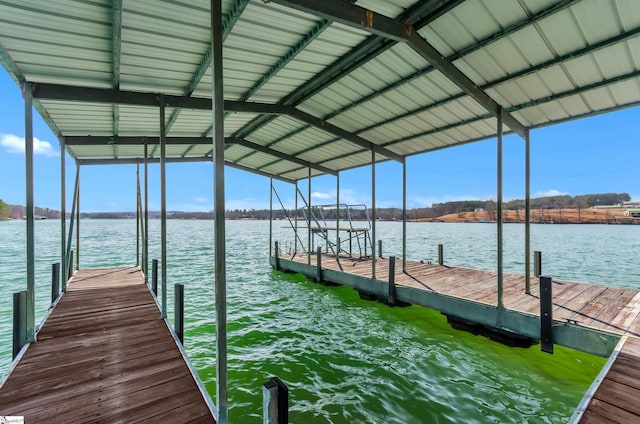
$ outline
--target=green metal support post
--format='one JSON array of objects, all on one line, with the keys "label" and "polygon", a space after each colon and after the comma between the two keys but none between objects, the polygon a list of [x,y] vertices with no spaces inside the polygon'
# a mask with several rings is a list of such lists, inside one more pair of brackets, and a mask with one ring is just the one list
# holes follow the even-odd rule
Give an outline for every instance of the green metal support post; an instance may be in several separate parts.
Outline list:
[{"label": "green metal support post", "polygon": [[407,194],[406,187],[407,183],[406,162],[406,158],[404,158],[402,164],[402,217],[403,221],[402,230],[402,252],[403,256],[402,263],[402,269],[403,273],[406,273],[406,268],[407,234],[407,204],[406,206]]},{"label": "green metal support post", "polygon": [[312,248],[311,244],[312,240],[311,225],[311,211],[312,213],[311,204],[312,206],[311,197],[311,167],[308,167],[308,203],[307,224],[308,234],[307,257],[307,264],[310,265],[311,263]]},{"label": "green metal support post", "polygon": [[35,341],[35,259],[34,206],[34,169],[33,165],[34,153],[33,124],[33,110],[32,106],[33,96],[33,88],[31,83],[25,82],[23,86],[23,93],[25,109],[25,133],[26,187],[26,221],[27,269],[26,312],[26,341],[31,342]]},{"label": "green metal support post", "polygon": [[269,258],[273,255],[272,251],[273,233],[273,189],[274,191],[273,183],[273,179],[271,176],[269,180],[270,184],[270,194],[269,199],[270,203],[269,222]]},{"label": "green metal support post", "polygon": [[503,197],[503,148],[503,132],[502,109],[499,105],[498,109],[497,138],[497,290],[498,302],[497,306],[499,310],[504,309],[503,298]]},{"label": "green metal support post", "polygon": [[161,187],[161,288],[162,292],[161,303],[161,312],[162,318],[167,318],[167,258],[166,235],[167,231],[166,224],[166,153],[165,112],[165,105],[164,94],[160,94],[159,99],[160,105],[160,165]]},{"label": "green metal support post", "polygon": [[294,248],[294,257],[297,253],[298,243],[298,195],[299,197],[298,188],[298,183],[296,180],[295,185],[295,211],[294,232],[295,232],[294,243],[295,247]]},{"label": "green metal support post", "polygon": [[145,284],[148,284],[149,257],[148,244],[149,233],[148,218],[149,220],[148,211],[148,145],[146,137],[144,140],[144,233],[144,245],[143,249],[144,253],[144,266]]},{"label": "green metal support post", "polygon": [[78,177],[76,183],[76,243],[76,270],[80,269],[80,165],[81,164],[77,163],[77,175]]},{"label": "green metal support post", "polygon": [[61,267],[60,274],[61,288],[62,292],[66,292],[66,284],[67,280],[66,278],[68,267],[66,260],[66,145],[64,137],[59,137],[60,157],[60,182],[61,222]]},{"label": "green metal support post", "polygon": [[[375,280],[376,278],[376,261],[377,263],[376,254],[376,192],[376,173],[375,154],[375,150],[372,146],[371,153],[371,163],[372,171],[371,169],[372,187],[372,211],[371,215],[372,225],[371,253],[372,269],[372,279]],[[366,248],[365,250],[365,256],[366,254]]]},{"label": "green metal support post", "polygon": [[136,189],[136,266],[140,266],[140,222],[141,218],[140,209],[140,167],[138,162],[136,165],[136,176],[137,180]]},{"label": "green metal support post", "polygon": [[213,82],[212,87],[212,134],[214,169],[214,210],[215,228],[214,233],[215,255],[216,350],[216,403],[218,411],[217,422],[221,424],[228,424],[228,393],[227,348],[227,315],[225,223],[224,216],[225,206],[224,175],[224,102],[223,91],[223,58],[222,47],[223,43],[222,24],[222,0],[211,0],[211,35],[212,57],[211,62]]},{"label": "green metal support post", "polygon": [[530,226],[531,222],[530,211],[530,131],[527,129],[525,140],[525,294],[531,294],[530,286],[531,262],[531,231]]},{"label": "green metal support post", "polygon": [[340,176],[339,171],[336,175],[336,250],[335,248],[336,259],[339,259],[340,251]]}]

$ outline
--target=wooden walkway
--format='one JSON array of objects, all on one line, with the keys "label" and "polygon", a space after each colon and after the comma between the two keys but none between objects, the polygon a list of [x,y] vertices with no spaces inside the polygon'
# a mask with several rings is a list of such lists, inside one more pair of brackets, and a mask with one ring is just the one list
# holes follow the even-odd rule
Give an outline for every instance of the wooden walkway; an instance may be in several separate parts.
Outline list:
[{"label": "wooden walkway", "polygon": [[[629,334],[640,338],[640,291],[559,280],[553,279],[553,320],[568,322],[582,326],[619,334]],[[497,306],[497,272],[456,267],[442,266],[437,264],[407,261],[406,273],[402,273],[402,261],[396,258],[395,271],[395,284],[399,287],[403,286],[442,294],[493,306]],[[523,275],[504,273],[503,278],[503,302],[506,309],[535,315],[539,315],[540,308],[538,279],[532,277],[530,281],[531,295],[525,294],[525,280]],[[321,264],[323,269],[329,269],[371,278],[371,261],[355,258],[341,257],[339,262],[331,255],[323,255]],[[376,264],[376,279],[387,282],[389,274],[389,258],[378,258]],[[307,255],[297,254],[293,260],[299,263],[307,264]],[[311,265],[315,267],[316,259],[312,254]]]},{"label": "wooden walkway", "polygon": [[102,423],[127,422],[215,423],[213,415],[163,319],[138,267],[78,271],[69,283],[68,288],[38,334],[38,341],[29,346],[0,389],[0,416],[9,415],[25,416],[25,423]]},{"label": "wooden walkway", "polygon": [[629,336],[602,381],[598,382],[597,390],[590,400],[579,422],[584,424],[605,423],[640,423],[640,339]]}]

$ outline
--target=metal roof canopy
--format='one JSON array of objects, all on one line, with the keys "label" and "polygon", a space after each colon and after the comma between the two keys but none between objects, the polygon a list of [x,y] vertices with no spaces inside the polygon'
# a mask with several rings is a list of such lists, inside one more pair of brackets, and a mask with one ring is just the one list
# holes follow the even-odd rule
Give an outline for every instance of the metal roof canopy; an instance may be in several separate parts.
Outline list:
[{"label": "metal roof canopy", "polygon": [[[288,181],[307,178],[309,166],[316,176],[370,164],[371,155],[362,152],[374,150],[376,161],[392,160],[496,136],[497,113],[512,131],[524,137],[529,129],[640,104],[640,4],[632,0],[524,0],[516,3],[485,0],[356,0],[274,0],[270,1],[223,0],[225,144],[227,165]],[[159,138],[159,97],[165,98],[168,162],[211,161],[211,47],[209,5],[163,2],[160,8],[156,0],[99,0],[89,3],[67,0],[52,2],[8,0],[0,4],[0,62],[18,84],[33,82],[34,105],[57,136],[65,138],[67,151],[81,163],[135,163],[144,159],[143,139],[155,147]],[[158,158],[156,148],[150,148],[151,161]]]}]

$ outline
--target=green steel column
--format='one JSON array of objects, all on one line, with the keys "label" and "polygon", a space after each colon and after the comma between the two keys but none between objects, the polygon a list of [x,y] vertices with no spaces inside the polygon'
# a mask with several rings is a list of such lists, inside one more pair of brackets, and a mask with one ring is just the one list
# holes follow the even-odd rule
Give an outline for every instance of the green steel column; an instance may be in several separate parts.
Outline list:
[{"label": "green steel column", "polygon": [[23,86],[23,93],[25,109],[25,144],[26,176],[26,217],[27,271],[26,330],[26,338],[27,342],[35,342],[35,337],[35,244],[34,221],[34,174],[33,159],[34,155],[33,124],[33,112],[32,105],[33,95],[31,82],[25,82]]},{"label": "green steel column", "polygon": [[159,98],[160,106],[160,164],[161,186],[161,284],[162,292],[161,303],[162,307],[161,310],[162,318],[167,318],[167,270],[166,225],[166,140],[165,127],[166,123],[165,118],[165,105],[164,94],[160,94]]},{"label": "green steel column", "polygon": [[66,286],[68,271],[66,259],[66,144],[63,136],[59,138],[60,154],[60,173],[61,179],[60,183],[61,187],[60,191],[61,201],[61,272],[60,279],[62,292],[66,292]]},{"label": "green steel column", "polygon": [[527,129],[525,140],[525,293],[530,295],[531,252],[530,233],[530,156],[530,133]]},{"label": "green steel column", "polygon": [[76,162],[77,171],[76,190],[77,191],[76,198],[76,270],[80,269],[80,208],[80,164]]},{"label": "green steel column", "polygon": [[272,254],[273,231],[273,178],[274,177],[270,176],[270,203],[269,226],[269,255],[271,258]]},{"label": "green steel column", "polygon": [[372,279],[376,280],[376,212],[376,179],[375,150],[372,146],[371,152],[372,180],[372,211],[371,215],[372,223],[372,230],[371,251],[372,273]]},{"label": "green steel column", "polygon": [[340,251],[340,219],[339,215],[340,201],[340,174],[341,173],[337,172],[336,177],[336,249],[335,254],[336,252],[336,257],[339,257]]},{"label": "green steel column", "polygon": [[311,263],[311,256],[312,252],[311,241],[312,237],[311,228],[311,207],[312,203],[311,198],[311,167],[308,167],[308,206],[307,223],[308,235],[307,258],[307,262],[309,266]]},{"label": "green steel column", "polygon": [[141,218],[140,209],[140,168],[139,163],[136,163],[136,175],[137,179],[136,190],[136,265],[139,266],[140,264],[140,222]]},{"label": "green steel column", "polygon": [[502,193],[503,189],[502,185],[503,161],[503,133],[502,108],[499,106],[498,113],[497,136],[497,281],[498,309],[504,309],[503,300],[503,204]]},{"label": "green steel column", "polygon": [[71,257],[71,252],[73,236],[74,224],[76,217],[77,196],[78,192],[79,180],[79,170],[76,166],[76,175],[73,194],[72,207],[70,215],[70,222],[68,232],[68,236],[66,245],[66,249],[65,262],[68,268],[63,271],[63,277],[64,285],[66,288],[66,283],[73,268],[73,261]]},{"label": "green steel column", "polygon": [[407,198],[406,183],[407,178],[406,171],[406,158],[403,158],[402,167],[402,205],[403,230],[402,228],[403,236],[402,248],[403,254],[403,267],[402,269],[403,273],[406,272],[406,261],[407,239],[407,213],[406,202]]},{"label": "green steel column", "polygon": [[148,145],[146,137],[144,140],[144,249],[143,247],[144,255],[144,267],[145,283],[148,284],[149,264],[148,245],[149,233],[148,218],[149,220],[148,211]]},{"label": "green steel column", "polygon": [[295,232],[294,243],[295,247],[294,248],[294,255],[297,254],[298,240],[298,198],[299,194],[298,183],[296,180],[295,185],[295,221],[294,226],[295,224],[294,231]]},{"label": "green steel column", "polygon": [[221,0],[211,0],[212,57],[211,61],[213,81],[212,90],[212,123],[214,174],[214,207],[215,229],[214,235],[215,253],[216,354],[216,402],[218,410],[217,422],[221,424],[228,424],[228,383],[227,360],[227,316],[225,222],[224,218],[225,208],[224,176],[224,110],[223,87],[223,58],[222,47],[223,43],[222,24],[223,14]]}]

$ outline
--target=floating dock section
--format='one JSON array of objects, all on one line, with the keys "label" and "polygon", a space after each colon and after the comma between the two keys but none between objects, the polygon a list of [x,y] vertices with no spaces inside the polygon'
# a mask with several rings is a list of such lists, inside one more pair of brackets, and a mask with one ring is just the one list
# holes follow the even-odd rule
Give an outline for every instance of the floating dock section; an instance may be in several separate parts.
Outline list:
[{"label": "floating dock section", "polygon": [[50,314],[37,335],[37,341],[25,347],[0,388],[0,415],[24,416],[27,423],[148,422],[195,423],[215,423],[212,406],[208,397],[161,313],[138,267],[79,270],[69,282],[67,290]]}]

